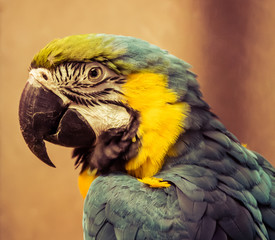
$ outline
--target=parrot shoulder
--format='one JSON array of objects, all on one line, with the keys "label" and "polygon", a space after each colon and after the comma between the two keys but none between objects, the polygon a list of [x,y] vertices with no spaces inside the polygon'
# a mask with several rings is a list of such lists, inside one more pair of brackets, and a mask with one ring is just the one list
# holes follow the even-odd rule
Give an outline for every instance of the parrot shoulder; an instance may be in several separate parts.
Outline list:
[{"label": "parrot shoulder", "polygon": [[[96,237],[96,239],[123,239],[127,240],[134,239],[188,239],[188,233],[181,221],[181,214],[176,192],[175,187],[163,188],[151,188],[129,175],[113,174],[106,176],[99,176],[92,184],[85,200],[83,224],[84,228],[84,235],[86,235],[86,239],[91,239],[91,237]],[[109,238],[104,237],[109,236]]]}]

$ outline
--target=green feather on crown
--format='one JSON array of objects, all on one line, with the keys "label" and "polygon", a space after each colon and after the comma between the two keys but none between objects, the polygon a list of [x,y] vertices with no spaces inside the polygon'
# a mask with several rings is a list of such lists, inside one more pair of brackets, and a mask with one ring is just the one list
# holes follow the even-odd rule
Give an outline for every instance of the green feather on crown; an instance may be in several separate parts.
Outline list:
[{"label": "green feather on crown", "polygon": [[61,63],[71,61],[76,61],[85,62],[96,61],[103,62],[114,70],[118,71],[116,65],[111,62],[116,60],[120,56],[128,50],[121,48],[116,48],[113,43],[114,39],[111,35],[95,34],[85,34],[83,35],[76,35],[70,36],[60,39],[56,39],[52,41],[42,49],[35,55],[33,60],[31,64],[32,67],[37,67],[52,68]]}]

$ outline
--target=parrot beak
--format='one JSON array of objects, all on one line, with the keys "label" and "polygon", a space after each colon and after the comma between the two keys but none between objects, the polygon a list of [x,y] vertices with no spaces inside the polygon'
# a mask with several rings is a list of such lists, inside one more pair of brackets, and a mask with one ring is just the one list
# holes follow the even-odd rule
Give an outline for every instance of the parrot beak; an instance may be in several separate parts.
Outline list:
[{"label": "parrot beak", "polygon": [[44,140],[46,140],[59,145],[70,147],[87,147],[94,144],[96,137],[94,131],[82,115],[75,109],[71,108],[68,102],[66,103],[57,95],[42,85],[31,76],[30,77],[22,93],[19,106],[19,118],[21,131],[25,141],[32,152],[41,160],[49,166],[55,167],[48,155],[47,152]]}]

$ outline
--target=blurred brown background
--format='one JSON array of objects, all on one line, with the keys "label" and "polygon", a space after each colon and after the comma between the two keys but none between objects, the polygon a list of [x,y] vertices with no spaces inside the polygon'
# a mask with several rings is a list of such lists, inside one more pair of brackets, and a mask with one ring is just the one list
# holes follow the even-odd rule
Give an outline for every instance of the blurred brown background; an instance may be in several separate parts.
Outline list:
[{"label": "blurred brown background", "polygon": [[70,158],[71,150],[51,145],[48,146],[50,156],[58,169],[50,168],[38,161],[26,146],[20,133],[18,121],[18,106],[20,95],[28,75],[27,70],[34,54],[52,39],[72,34],[91,33],[109,33],[133,36],[144,39],[165,49],[192,64],[194,72],[199,75],[199,80],[206,100],[228,128],[252,149],[261,153],[275,165],[275,114],[274,110],[275,102],[275,2],[271,0],[241,0],[222,1],[218,0],[128,0],[107,0],[103,1],[89,0],[80,1],[64,0],[59,1],[53,0],[44,1],[32,0],[1,0],[0,5],[1,82],[0,171],[0,238],[4,240],[61,239],[82,239],[82,209],[83,201],[78,191],[77,184],[78,170],[74,171],[73,162]]}]

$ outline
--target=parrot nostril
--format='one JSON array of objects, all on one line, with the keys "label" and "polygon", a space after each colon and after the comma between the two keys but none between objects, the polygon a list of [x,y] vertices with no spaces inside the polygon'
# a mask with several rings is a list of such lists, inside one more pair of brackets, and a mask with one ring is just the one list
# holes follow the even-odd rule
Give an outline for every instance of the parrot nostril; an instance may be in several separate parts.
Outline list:
[{"label": "parrot nostril", "polygon": [[48,80],[48,76],[44,73],[42,73],[42,77],[47,81]]}]

